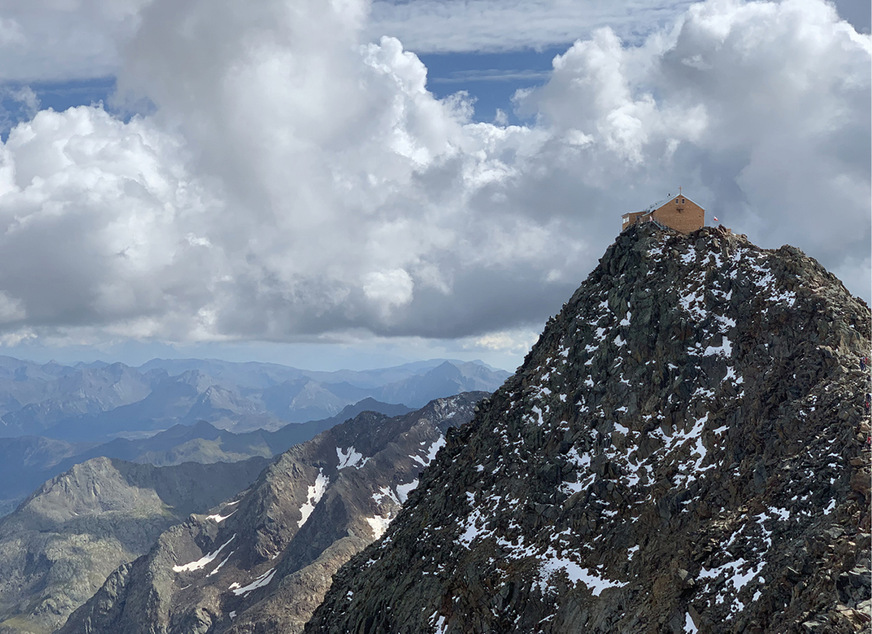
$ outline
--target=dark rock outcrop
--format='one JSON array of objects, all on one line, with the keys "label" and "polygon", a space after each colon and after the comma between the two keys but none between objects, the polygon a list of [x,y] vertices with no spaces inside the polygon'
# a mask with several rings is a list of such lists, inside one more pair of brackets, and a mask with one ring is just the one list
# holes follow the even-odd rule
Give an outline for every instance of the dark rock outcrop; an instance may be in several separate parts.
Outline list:
[{"label": "dark rock outcrop", "polygon": [[765,251],[719,227],[686,235],[641,225],[622,233],[560,313],[550,321],[519,371],[485,403],[471,423],[447,434],[447,442],[385,535],[344,566],[305,631],[338,633],[405,632],[855,632],[870,627],[870,518],[869,417],[863,403],[870,379],[858,363],[870,346],[870,309],[816,262],[790,246]]},{"label": "dark rock outcrop", "polygon": [[162,534],[153,549],[145,556],[116,570],[88,603],[72,614],[60,632],[69,634],[121,632],[137,633],[299,632],[325,594],[336,569],[382,534],[416,484],[419,471],[434,458],[449,426],[463,424],[472,419],[474,404],[487,394],[479,392],[439,399],[415,412],[391,418],[374,412],[365,412],[282,454],[245,494],[207,516],[198,515]]}]

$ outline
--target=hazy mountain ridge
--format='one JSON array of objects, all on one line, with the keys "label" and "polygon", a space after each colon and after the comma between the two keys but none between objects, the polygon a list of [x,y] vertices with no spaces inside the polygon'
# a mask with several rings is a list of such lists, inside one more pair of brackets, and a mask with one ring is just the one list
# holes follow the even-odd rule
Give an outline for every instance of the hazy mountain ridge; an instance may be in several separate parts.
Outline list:
[{"label": "hazy mountain ridge", "polygon": [[544,332],[517,373],[484,404],[472,423],[448,433],[447,442],[386,534],[340,569],[326,598],[306,627],[306,632],[628,632],[857,632],[868,628],[870,609],[870,517],[869,420],[862,401],[870,380],[858,363],[870,346],[870,311],[816,262],[790,246],[768,252],[727,231],[707,228],[687,236],[642,225],[624,232]]},{"label": "hazy mountain ridge", "polygon": [[290,422],[303,422],[333,417],[344,408],[366,398],[418,408],[433,399],[469,390],[495,390],[509,374],[481,364],[437,360],[369,371],[309,371],[265,363],[234,363],[212,360],[153,360],[136,369],[120,364],[67,367],[52,364],[39,365],[7,358],[0,365],[0,436],[37,435],[73,441],[103,441],[122,433],[154,433],[179,423],[190,424],[203,419],[218,427],[238,432],[262,429],[274,430]]},{"label": "hazy mountain ridge", "polygon": [[233,464],[205,465],[191,463],[172,467],[156,467],[100,457],[75,466],[65,473],[47,482],[25,500],[14,513],[0,520],[0,632],[50,632],[63,624],[70,612],[90,597],[116,567],[147,552],[161,532],[184,519],[192,512],[202,512],[233,495],[253,481],[269,462],[263,458],[255,458]]},{"label": "hazy mountain ridge", "polygon": [[[9,473],[9,478],[0,478],[0,515],[7,513],[36,486],[82,460],[100,455],[164,465],[187,461],[210,462],[242,459],[254,455],[271,456],[310,438],[329,426],[363,410],[353,405],[365,400],[367,407],[395,415],[426,404],[431,399],[466,391],[496,389],[509,374],[478,362],[467,363],[437,359],[372,370],[309,371],[268,363],[237,363],[206,359],[152,360],[136,369],[120,363],[97,363],[65,366],[52,362],[43,365],[0,356],[0,455],[9,459],[0,466],[0,474]],[[209,437],[190,436],[184,443],[166,444],[170,437],[160,437],[157,446],[143,451],[123,440],[111,441],[118,436],[143,439],[180,424],[193,426],[202,420],[231,433],[220,434],[201,428]],[[287,428],[288,423],[306,423],[301,428]]]},{"label": "hazy mountain ridge", "polygon": [[77,368],[60,366],[54,363],[39,365],[6,357],[3,370],[0,374],[0,433],[7,435],[36,434],[65,419],[88,414],[94,414],[135,402],[147,396],[153,386],[150,378],[123,364],[117,363],[96,368]]},{"label": "hazy mountain ridge", "polygon": [[416,484],[419,471],[434,458],[449,425],[463,424],[472,418],[475,403],[487,394],[479,392],[439,399],[414,412],[392,418],[372,412],[363,413],[282,454],[244,495],[219,507],[210,517],[196,516],[164,533],[149,554],[115,571],[97,594],[72,616],[61,632],[190,632],[299,631],[324,594],[337,567],[381,534]]}]

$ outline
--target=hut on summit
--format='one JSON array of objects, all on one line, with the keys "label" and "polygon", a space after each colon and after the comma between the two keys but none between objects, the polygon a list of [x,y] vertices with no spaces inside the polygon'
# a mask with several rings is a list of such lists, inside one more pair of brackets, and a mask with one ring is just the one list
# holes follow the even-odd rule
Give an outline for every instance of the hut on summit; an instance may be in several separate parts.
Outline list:
[{"label": "hut on summit", "polygon": [[622,231],[635,223],[653,221],[667,227],[685,233],[689,233],[703,227],[705,223],[705,210],[680,192],[679,196],[671,196],[650,206],[644,211],[624,213],[622,217]]}]

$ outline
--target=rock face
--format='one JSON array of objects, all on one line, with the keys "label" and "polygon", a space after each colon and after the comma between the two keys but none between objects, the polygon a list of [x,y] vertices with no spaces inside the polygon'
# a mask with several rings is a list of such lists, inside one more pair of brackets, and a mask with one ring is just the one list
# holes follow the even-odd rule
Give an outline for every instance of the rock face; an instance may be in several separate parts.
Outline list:
[{"label": "rock face", "polygon": [[870,608],[870,513],[869,418],[863,404],[870,377],[858,364],[870,345],[870,310],[818,264],[791,246],[765,251],[723,229],[703,229],[688,235],[638,225],[623,232],[561,312],[551,320],[519,371],[487,401],[471,423],[454,431],[386,534],[343,567],[305,632],[385,632],[853,632],[868,629]]},{"label": "rock face", "polygon": [[190,464],[161,468],[105,458],[96,458],[75,467],[46,483],[0,523],[0,632],[50,632],[62,625],[70,613],[91,597],[115,568],[147,552],[161,533],[173,524],[181,522],[192,512],[202,512],[233,495],[253,481],[268,463],[267,459],[257,458],[238,463],[208,465]]},{"label": "rock face", "polygon": [[439,399],[414,412],[392,418],[367,411],[282,454],[244,495],[223,505],[209,516],[198,515],[166,531],[147,555],[115,571],[91,600],[69,618],[61,633],[240,633],[299,632],[325,594],[336,569],[382,534],[416,484],[418,475],[444,443],[445,429],[471,421],[475,404],[487,393],[477,392]]}]

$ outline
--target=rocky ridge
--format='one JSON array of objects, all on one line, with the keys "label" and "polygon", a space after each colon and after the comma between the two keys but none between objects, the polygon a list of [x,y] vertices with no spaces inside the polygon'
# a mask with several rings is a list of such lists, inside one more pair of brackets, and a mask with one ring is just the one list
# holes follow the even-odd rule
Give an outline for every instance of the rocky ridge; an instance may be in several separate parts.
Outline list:
[{"label": "rocky ridge", "polygon": [[205,463],[234,462],[257,456],[271,458],[294,445],[311,439],[319,433],[364,411],[376,411],[392,416],[413,411],[404,405],[390,404],[367,398],[357,403],[347,406],[336,416],[322,420],[288,424],[274,431],[260,429],[250,432],[236,433],[217,428],[206,421],[199,421],[190,425],[178,424],[149,438],[133,439],[117,438],[105,443],[83,449],[76,445],[60,440],[38,437],[0,438],[0,517],[12,511],[26,496],[43,482],[69,469],[75,465],[96,457],[118,458],[125,461],[164,466],[193,462]]},{"label": "rocky ridge", "polygon": [[705,228],[689,235],[640,224],[622,233],[560,313],[550,320],[520,369],[481,408],[471,423],[447,434],[447,442],[383,537],[343,566],[305,632],[391,632],[855,632],[868,629],[870,616],[870,519],[869,416],[863,405],[870,378],[858,363],[870,348],[870,310],[819,264],[791,246],[767,251],[722,228]]},{"label": "rocky ridge", "polygon": [[334,572],[348,559],[382,534],[417,483],[418,474],[434,457],[449,426],[471,421],[475,404],[487,394],[480,391],[436,400],[420,410],[393,418],[367,411],[282,454],[243,495],[220,506],[208,515],[197,515],[163,533],[150,553],[116,570],[89,602],[70,616],[61,633],[127,632],[138,633],[299,632],[327,590]]},{"label": "rocky ridge", "polygon": [[105,458],[96,458],[76,466],[46,483],[22,503],[15,512],[0,521],[0,633],[49,632],[62,625],[70,613],[92,595],[115,568],[147,552],[160,534],[170,526],[183,521],[191,512],[202,512],[233,495],[253,481],[269,462],[258,457],[240,463],[211,465],[189,464],[161,468]]}]

